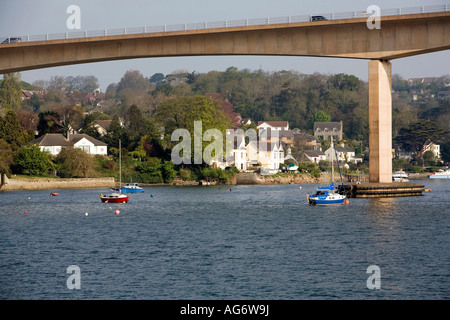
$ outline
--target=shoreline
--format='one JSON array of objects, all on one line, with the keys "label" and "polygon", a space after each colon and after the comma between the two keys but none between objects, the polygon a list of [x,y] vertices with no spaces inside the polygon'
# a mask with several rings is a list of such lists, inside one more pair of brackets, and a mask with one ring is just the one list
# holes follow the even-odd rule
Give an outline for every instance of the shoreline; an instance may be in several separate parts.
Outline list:
[{"label": "shoreline", "polygon": [[[169,183],[139,183],[140,186],[148,187],[157,186],[192,186],[225,185],[254,185],[317,184],[330,183],[331,178],[329,173],[322,173],[318,179],[306,173],[291,173],[278,175],[261,175],[254,173],[241,172],[231,179],[225,182],[215,181],[184,181],[180,179],[176,179]],[[65,179],[57,178],[30,178],[8,179],[5,174],[1,178],[0,191],[43,190],[70,189],[101,189],[118,187],[118,184],[113,177],[99,178],[69,178]],[[409,178],[413,180],[427,178],[428,174],[410,174]],[[344,180],[344,184],[351,183],[357,181],[350,181],[351,177],[347,176]],[[367,182],[367,176],[362,176],[361,182]],[[340,183],[340,178],[335,176],[335,183]]]}]

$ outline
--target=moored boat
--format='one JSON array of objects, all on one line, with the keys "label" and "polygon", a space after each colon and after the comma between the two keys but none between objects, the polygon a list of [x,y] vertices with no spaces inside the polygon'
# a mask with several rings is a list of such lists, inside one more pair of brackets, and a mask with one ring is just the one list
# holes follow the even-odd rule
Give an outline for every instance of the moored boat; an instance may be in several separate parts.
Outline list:
[{"label": "moored boat", "polygon": [[135,193],[144,192],[144,189],[140,187],[139,187],[137,183],[127,183],[124,187],[118,188],[113,188],[114,191],[119,191],[125,193]]},{"label": "moored boat", "polygon": [[100,194],[100,198],[102,202],[123,203],[127,203],[129,200],[129,195],[123,194],[121,192],[121,140],[119,140],[119,188],[117,192],[114,192],[106,195]]},{"label": "moored boat", "polygon": [[338,204],[342,204],[346,200],[346,196],[338,193],[336,192],[334,183],[330,183],[332,184],[326,187],[318,187],[316,193],[312,195],[307,195],[308,203],[311,205],[323,205]]},{"label": "moored boat", "polygon": [[429,175],[428,177],[432,179],[450,179],[450,169],[445,170],[447,171],[441,170],[440,170],[436,172]]},{"label": "moored boat", "polygon": [[100,194],[100,197],[102,202],[113,203],[127,203],[129,200],[129,196],[125,194],[117,193],[113,193],[106,195]]},{"label": "moored boat", "polygon": [[405,171],[399,170],[401,171],[396,171],[392,176],[393,181],[396,182],[408,182],[409,180],[407,175]]},{"label": "moored boat", "polygon": [[[334,174],[333,157],[333,153],[331,153],[331,172],[332,170],[331,177],[331,185],[323,187],[318,187],[315,194],[311,195],[308,194],[307,197],[308,204],[313,206],[318,205],[325,205],[340,204],[344,203],[346,204],[350,203],[346,199],[346,195],[337,192],[334,183]],[[336,150],[334,146],[333,139],[331,135],[331,146],[335,151],[336,158],[336,162],[338,167],[342,185],[342,190],[345,190],[343,181],[342,176],[339,165],[339,161]]]}]

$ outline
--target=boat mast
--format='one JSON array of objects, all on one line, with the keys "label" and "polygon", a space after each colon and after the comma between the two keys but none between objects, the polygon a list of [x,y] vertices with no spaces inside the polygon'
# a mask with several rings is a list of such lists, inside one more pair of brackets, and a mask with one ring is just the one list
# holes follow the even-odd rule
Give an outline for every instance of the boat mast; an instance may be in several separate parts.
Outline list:
[{"label": "boat mast", "polygon": [[121,193],[121,139],[119,139],[119,193]]},{"label": "boat mast", "polygon": [[333,137],[334,136],[330,135],[331,141],[331,181],[333,184],[334,180],[334,170],[333,157],[334,145],[333,141]]}]

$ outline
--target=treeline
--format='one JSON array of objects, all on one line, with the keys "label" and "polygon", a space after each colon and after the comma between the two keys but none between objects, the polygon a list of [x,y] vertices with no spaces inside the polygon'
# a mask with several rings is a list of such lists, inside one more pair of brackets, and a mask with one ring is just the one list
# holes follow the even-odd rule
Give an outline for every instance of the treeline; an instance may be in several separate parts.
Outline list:
[{"label": "treeline", "polygon": [[[313,121],[343,121],[345,144],[367,157],[368,137],[368,84],[351,74],[304,74],[293,71],[268,72],[261,70],[240,70],[232,66],[225,71],[212,71],[205,73],[189,72],[181,70],[166,75],[159,73],[147,76],[137,70],[127,71],[119,82],[110,84],[104,93],[98,91],[98,79],[94,76],[80,77],[52,77],[49,81],[41,80],[30,84],[20,81],[20,74],[5,75],[0,85],[0,171],[12,173],[32,173],[16,161],[21,148],[26,148],[28,142],[46,133],[65,133],[72,130],[87,134],[108,144],[110,159],[94,159],[88,169],[75,168],[67,163],[71,157],[53,159],[42,167],[66,176],[103,175],[117,174],[118,141],[121,140],[124,158],[124,171],[130,178],[134,175],[144,177],[146,181],[168,181],[177,177],[185,179],[206,179],[214,175],[218,179],[225,179],[224,172],[209,172],[207,166],[175,166],[170,163],[170,156],[174,143],[170,141],[170,131],[178,127],[192,130],[193,120],[202,120],[204,132],[211,127],[223,131],[233,125],[229,115],[231,110],[224,110],[218,102],[205,95],[217,92],[232,103],[235,112],[255,123],[264,120],[288,120],[291,129],[297,128],[304,132],[312,133]],[[440,144],[444,161],[450,161],[448,132],[450,128],[450,103],[448,99],[431,98],[414,101],[411,97],[412,90],[439,92],[449,89],[438,85],[416,84],[412,85],[397,75],[393,75],[393,143],[401,142],[417,150],[429,138]],[[97,120],[113,120],[105,136],[100,135],[95,125]],[[410,133],[422,121],[420,138]],[[22,88],[33,92],[32,96],[22,100]],[[430,122],[436,130],[431,130]]]},{"label": "treeline", "polygon": [[[213,71],[205,73],[189,72],[180,70],[168,75],[156,73],[148,78],[138,71],[128,71],[119,82],[110,84],[105,92],[108,97],[114,97],[122,107],[115,108],[114,112],[123,116],[124,106],[135,104],[149,116],[153,115],[162,101],[170,97],[177,97],[220,93],[231,102],[234,108],[243,118],[250,118],[253,122],[271,120],[288,120],[291,128],[297,128],[306,132],[312,133],[314,118],[317,112],[324,112],[333,121],[343,121],[346,140],[356,140],[357,144],[363,143],[367,147],[368,135],[368,83],[353,75],[343,74],[327,75],[318,73],[312,74],[304,74],[294,71],[267,72],[262,70],[239,70],[235,67],[230,67],[225,72]],[[419,90],[435,93],[444,90],[450,90],[450,87],[439,83],[423,84],[415,83],[411,84],[396,73],[392,79],[393,95],[393,135],[395,139],[400,129],[422,119],[433,121],[445,130],[450,130],[450,117],[449,100],[435,98],[416,101],[412,101],[411,92]]]}]

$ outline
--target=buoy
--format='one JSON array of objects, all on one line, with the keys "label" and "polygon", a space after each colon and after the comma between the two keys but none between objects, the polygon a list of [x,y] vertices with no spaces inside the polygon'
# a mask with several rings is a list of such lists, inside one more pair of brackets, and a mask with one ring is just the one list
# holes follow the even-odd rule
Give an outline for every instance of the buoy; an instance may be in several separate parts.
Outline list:
[{"label": "buoy", "polygon": [[24,214],[27,214],[27,211],[24,211]]},{"label": "buoy", "polygon": [[121,212],[119,210],[115,210],[115,214],[117,215]]},{"label": "buoy", "polygon": [[349,204],[349,200],[346,199],[344,202],[347,206]]}]

